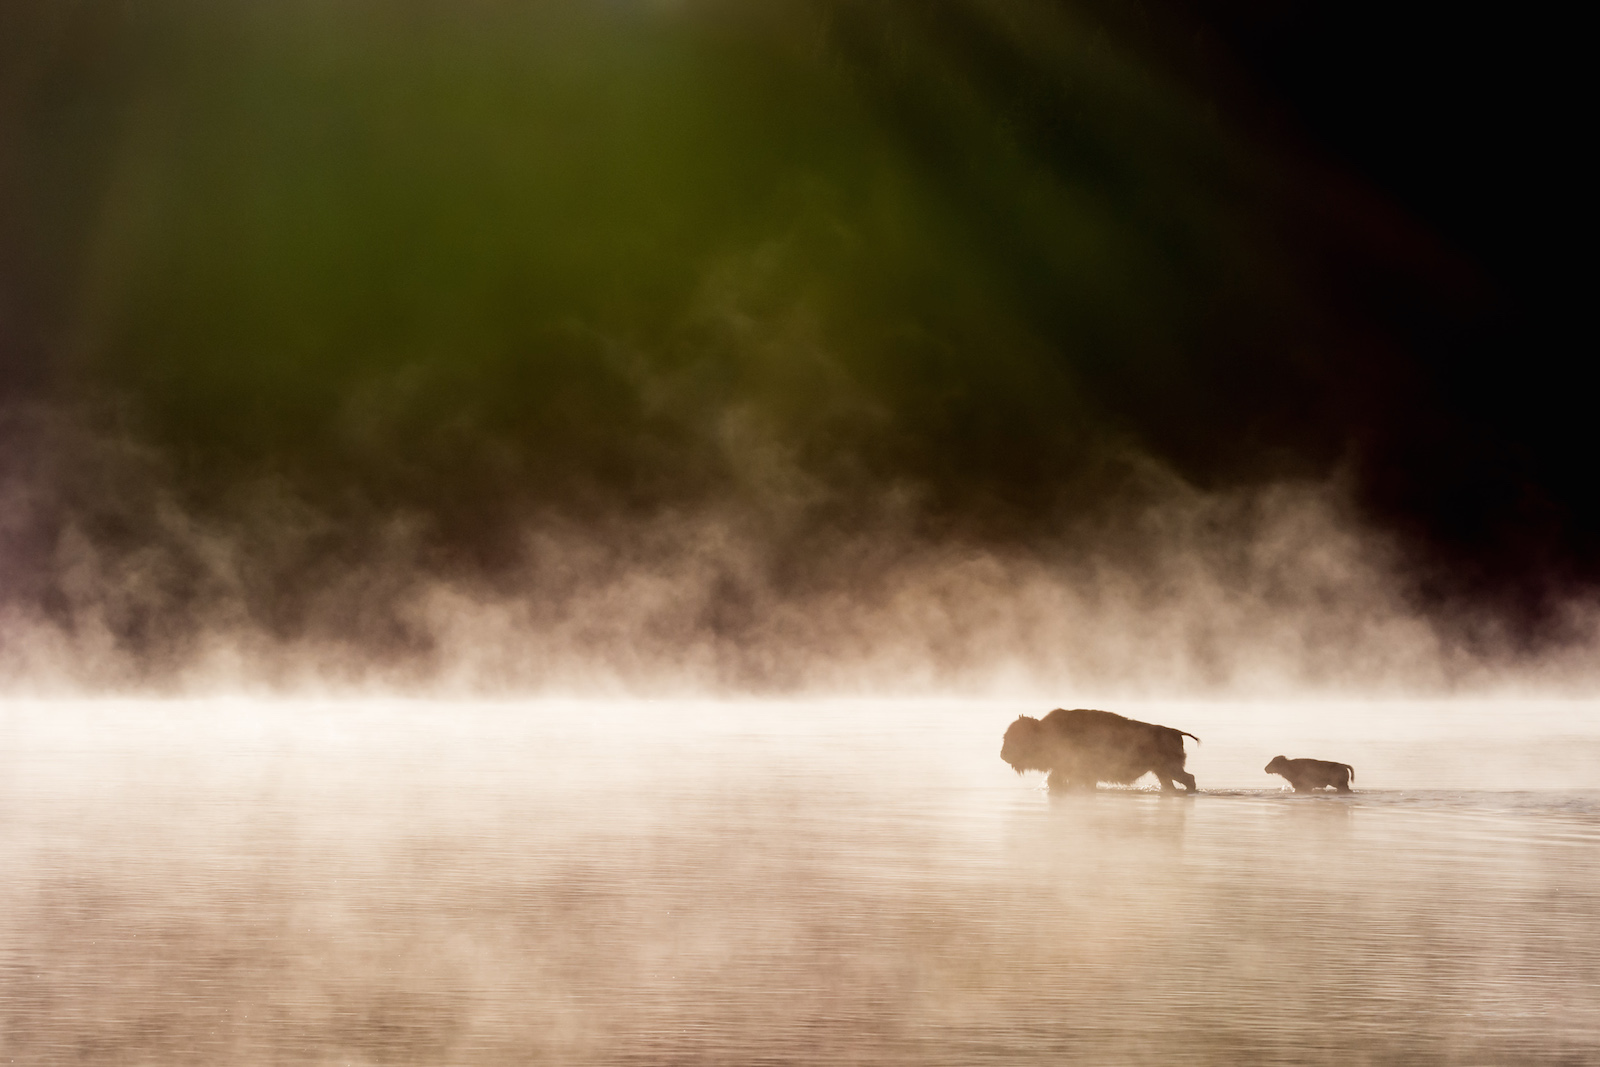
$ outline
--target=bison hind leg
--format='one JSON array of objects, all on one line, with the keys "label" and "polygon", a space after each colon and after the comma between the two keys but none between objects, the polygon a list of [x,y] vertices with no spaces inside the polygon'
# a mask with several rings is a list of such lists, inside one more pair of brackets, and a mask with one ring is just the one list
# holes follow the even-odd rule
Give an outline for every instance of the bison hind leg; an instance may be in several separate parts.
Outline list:
[{"label": "bison hind leg", "polygon": [[1187,794],[1194,794],[1197,790],[1197,785],[1194,777],[1182,769],[1169,769],[1156,773],[1163,792],[1175,792],[1178,784],[1182,784]]},{"label": "bison hind leg", "polygon": [[1198,788],[1195,784],[1195,776],[1187,771],[1174,771],[1172,773],[1162,777],[1162,793],[1176,793],[1180,784],[1184,789],[1184,795],[1193,795]]}]

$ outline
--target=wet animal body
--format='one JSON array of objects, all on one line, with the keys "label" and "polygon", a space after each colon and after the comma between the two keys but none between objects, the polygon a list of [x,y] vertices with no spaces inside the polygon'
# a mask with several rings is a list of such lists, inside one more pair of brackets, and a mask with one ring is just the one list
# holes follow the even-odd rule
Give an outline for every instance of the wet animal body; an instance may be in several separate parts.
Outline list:
[{"label": "wet animal body", "polygon": [[1279,775],[1286,779],[1296,792],[1309,792],[1331,787],[1342,794],[1352,793],[1350,785],[1354,777],[1353,767],[1347,764],[1306,758],[1292,759],[1280,755],[1273,758],[1264,769],[1266,773]]},{"label": "wet animal body", "polygon": [[1185,769],[1186,756],[1182,738],[1196,736],[1170,727],[1141,722],[1105,711],[1088,709],[1055,709],[1041,719],[1021,715],[1006,731],[1000,757],[1018,772],[1034,770],[1049,772],[1048,787],[1053,791],[1072,789],[1093,790],[1098,783],[1130,784],[1148,772],[1155,772],[1164,791],[1174,791],[1180,782],[1189,794],[1197,791],[1195,780]]}]

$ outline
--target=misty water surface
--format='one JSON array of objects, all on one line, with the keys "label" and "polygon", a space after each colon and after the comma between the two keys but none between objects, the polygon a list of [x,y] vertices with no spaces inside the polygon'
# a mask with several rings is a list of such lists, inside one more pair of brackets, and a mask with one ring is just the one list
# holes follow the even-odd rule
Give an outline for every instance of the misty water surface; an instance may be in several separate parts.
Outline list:
[{"label": "misty water surface", "polygon": [[[1593,705],[1118,705],[1115,709],[1192,730],[1206,740],[1189,759],[1205,793],[1191,800],[1130,789],[1049,800],[1036,775],[1019,780],[997,758],[1000,733],[1015,714],[1049,707],[998,703],[321,703],[189,702],[7,703],[0,735],[0,1057],[22,1064],[1158,1064],[1592,1063],[1600,1053],[1600,719]],[[1278,752],[1353,762],[1355,798],[1288,797],[1259,768]]]}]

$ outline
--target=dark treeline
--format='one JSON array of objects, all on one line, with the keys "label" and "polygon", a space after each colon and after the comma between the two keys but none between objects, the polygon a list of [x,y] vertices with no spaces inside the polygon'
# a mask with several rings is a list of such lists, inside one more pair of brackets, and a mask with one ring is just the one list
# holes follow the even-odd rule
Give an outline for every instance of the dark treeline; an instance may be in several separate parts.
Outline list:
[{"label": "dark treeline", "polygon": [[486,584],[525,563],[527,527],[550,515],[600,531],[665,513],[739,512],[768,541],[775,581],[805,585],[827,547],[890,525],[909,539],[1072,551],[1074,534],[1149,501],[1151,463],[1204,490],[1339,476],[1369,523],[1401,539],[1413,602],[1441,620],[1486,619],[1533,646],[1561,638],[1562,608],[1600,578],[1577,387],[1563,368],[1577,314],[1559,252],[1575,203],[1559,87],[1535,55],[1555,29],[1478,14],[1326,4],[777,0],[767,3],[436,3],[23,0],[0,13],[0,338],[4,358],[7,600],[71,622],[67,532],[106,555],[165,551],[118,627],[134,645],[183,629],[201,587],[197,529],[213,531],[247,561],[246,612],[275,633],[302,629],[302,593],[406,525],[413,567]]}]

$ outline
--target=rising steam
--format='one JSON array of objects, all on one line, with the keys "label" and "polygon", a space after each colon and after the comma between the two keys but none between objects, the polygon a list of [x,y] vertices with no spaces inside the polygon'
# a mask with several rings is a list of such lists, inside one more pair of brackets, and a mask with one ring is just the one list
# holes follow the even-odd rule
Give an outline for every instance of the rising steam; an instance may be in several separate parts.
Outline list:
[{"label": "rising steam", "polygon": [[[1582,656],[1529,658],[1481,627],[1473,644],[1414,610],[1404,596],[1399,553],[1356,517],[1338,483],[1287,482],[1204,493],[1148,461],[1127,461],[1134,494],[1021,546],[922,532],[914,491],[890,493],[844,530],[806,519],[803,490],[753,506],[576,519],[556,513],[527,520],[514,556],[491,575],[440,563],[422,516],[392,515],[354,550],[332,523],[280,484],[250,486],[231,521],[197,519],[174,500],[156,457],[128,446],[99,445],[87,471],[6,480],[11,561],[33,537],[33,581],[15,571],[3,620],[1,669],[13,690],[343,689],[469,694],[546,692],[669,695],[695,692],[1090,693],[1144,696],[1172,693],[1439,693],[1509,684],[1548,688],[1582,680]],[[50,496],[83,477],[93,505]],[[793,489],[781,465],[767,473],[771,483]]]}]

